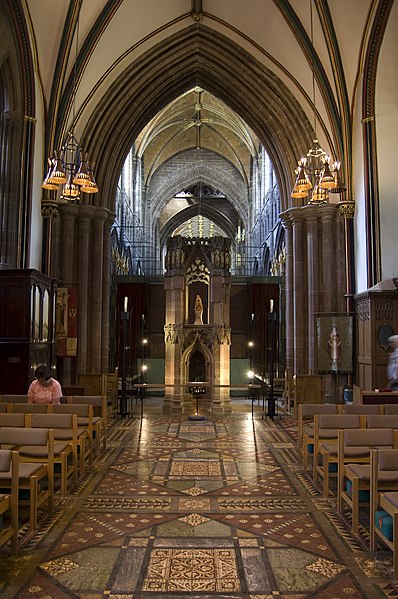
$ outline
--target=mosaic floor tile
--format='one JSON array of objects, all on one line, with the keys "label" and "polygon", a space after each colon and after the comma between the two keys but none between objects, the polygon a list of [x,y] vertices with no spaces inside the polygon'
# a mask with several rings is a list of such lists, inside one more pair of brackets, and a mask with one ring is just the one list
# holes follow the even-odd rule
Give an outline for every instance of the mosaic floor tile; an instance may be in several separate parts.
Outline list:
[{"label": "mosaic floor tile", "polygon": [[164,486],[154,484],[145,480],[143,481],[133,477],[128,473],[115,470],[110,470],[104,477],[101,482],[96,488],[95,493],[98,495],[130,495],[134,496],[139,495],[165,495],[174,494],[171,489],[165,490]]},{"label": "mosaic floor tile", "polygon": [[296,461],[297,422],[287,417],[275,419],[252,418],[244,411],[199,422],[148,411],[141,422],[135,417],[124,423],[113,418],[109,425],[109,447],[67,498],[56,497],[54,513],[32,535],[25,529],[20,532],[21,553],[16,559],[0,553],[0,587],[0,598],[15,599],[180,599],[187,596],[191,599],[359,599],[398,598],[398,591],[392,580],[392,556],[387,550],[371,557],[367,553],[368,536],[365,528],[354,538],[346,521],[337,514],[335,497],[323,498]]},{"label": "mosaic floor tile", "polygon": [[108,548],[93,548],[83,551],[74,553],[72,558],[68,557],[64,557],[46,562],[40,565],[40,569],[53,579],[68,589],[75,591],[89,591],[106,587],[119,553],[119,549],[106,547]]},{"label": "mosaic floor tile", "polygon": [[278,467],[271,467],[271,471],[269,475],[260,477],[237,484],[234,484],[226,487],[221,491],[209,493],[212,495],[216,494],[220,496],[234,495],[247,496],[269,496],[267,495],[277,496],[296,495],[296,491],[291,484],[283,472]]},{"label": "mosaic floor tile", "polygon": [[182,550],[176,549],[154,549],[151,554],[147,574],[144,580],[143,591],[160,592],[174,591],[185,592],[210,591],[219,592],[240,591],[240,585],[234,550],[222,549]]}]

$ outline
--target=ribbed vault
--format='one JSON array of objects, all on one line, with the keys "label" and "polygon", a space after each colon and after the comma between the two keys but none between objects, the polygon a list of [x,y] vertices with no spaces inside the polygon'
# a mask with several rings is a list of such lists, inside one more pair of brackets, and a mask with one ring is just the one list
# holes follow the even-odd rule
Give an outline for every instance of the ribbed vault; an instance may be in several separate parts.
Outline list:
[{"label": "ribbed vault", "polygon": [[202,24],[195,24],[167,39],[144,54],[127,69],[110,88],[96,108],[83,136],[84,145],[89,148],[97,163],[97,177],[101,193],[94,200],[112,210],[118,178],[133,141],[148,122],[171,101],[195,85],[199,85],[223,101],[246,121],[264,145],[274,166],[281,195],[281,210],[289,206],[289,195],[297,156],[309,147],[312,137],[311,126],[293,95],[276,75],[260,64],[249,54],[229,39]]},{"label": "ribbed vault", "polygon": [[[163,164],[152,178],[150,188],[147,195],[148,204],[151,210],[153,222],[156,221],[166,202],[183,189],[197,184],[201,182],[211,187],[216,188],[227,197],[246,226],[249,213],[248,192],[240,174],[234,166],[222,157],[210,152],[203,150],[198,151],[194,149],[176,156]],[[172,178],[165,176],[171,171],[177,174]]]},{"label": "ribbed vault", "polygon": [[[198,205],[196,204],[178,212],[174,216],[169,219],[160,232],[160,245],[163,247],[167,239],[177,227],[198,214]],[[233,243],[236,233],[236,226],[218,210],[203,203],[200,208],[200,214],[217,224],[224,232],[226,236],[230,238]]]}]

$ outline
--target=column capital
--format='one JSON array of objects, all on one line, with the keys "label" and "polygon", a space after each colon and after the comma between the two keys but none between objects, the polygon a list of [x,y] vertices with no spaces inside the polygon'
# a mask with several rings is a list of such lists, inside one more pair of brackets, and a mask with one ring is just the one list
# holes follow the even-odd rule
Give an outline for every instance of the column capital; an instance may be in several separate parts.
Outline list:
[{"label": "column capital", "polygon": [[303,214],[304,217],[307,222],[313,222],[317,221],[320,216],[320,212],[323,210],[323,206],[306,205],[302,208]]},{"label": "column capital", "polygon": [[96,211],[96,208],[93,206],[85,205],[82,205],[78,206],[78,218],[93,219]]},{"label": "column capital", "polygon": [[335,220],[338,215],[338,205],[330,204],[319,207],[321,208],[320,209],[320,217],[323,222],[327,221],[331,221]]},{"label": "column capital", "polygon": [[75,219],[78,215],[79,209],[77,205],[73,203],[69,203],[59,204],[59,209],[62,216],[63,220],[71,220]]},{"label": "column capital", "polygon": [[103,207],[96,207],[95,210],[94,218],[96,221],[100,221],[104,222],[108,219],[109,211],[107,208]]},{"label": "column capital", "polygon": [[58,203],[54,200],[42,200],[41,205],[41,214],[43,218],[56,218],[59,214],[59,207]]}]

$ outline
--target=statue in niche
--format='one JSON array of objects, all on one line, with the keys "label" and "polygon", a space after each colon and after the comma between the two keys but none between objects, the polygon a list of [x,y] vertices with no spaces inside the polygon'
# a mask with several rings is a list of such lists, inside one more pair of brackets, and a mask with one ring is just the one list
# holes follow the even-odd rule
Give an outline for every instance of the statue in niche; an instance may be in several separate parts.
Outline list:
[{"label": "statue in niche", "polygon": [[195,319],[194,324],[197,325],[203,325],[203,304],[200,295],[196,295],[194,310],[195,312]]}]

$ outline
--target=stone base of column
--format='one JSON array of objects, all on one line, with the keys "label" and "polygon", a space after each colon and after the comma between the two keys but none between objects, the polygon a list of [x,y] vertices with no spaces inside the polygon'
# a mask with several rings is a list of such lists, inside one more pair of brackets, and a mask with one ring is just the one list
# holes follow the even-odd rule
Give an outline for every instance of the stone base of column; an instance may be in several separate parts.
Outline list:
[{"label": "stone base of column", "polygon": [[182,412],[182,402],[180,397],[173,397],[175,396],[169,397],[165,396],[163,403],[163,413],[168,414],[181,414]]},{"label": "stone base of column", "polygon": [[211,404],[210,409],[211,413],[215,415],[221,415],[231,413],[231,402],[229,401],[213,401]]}]

